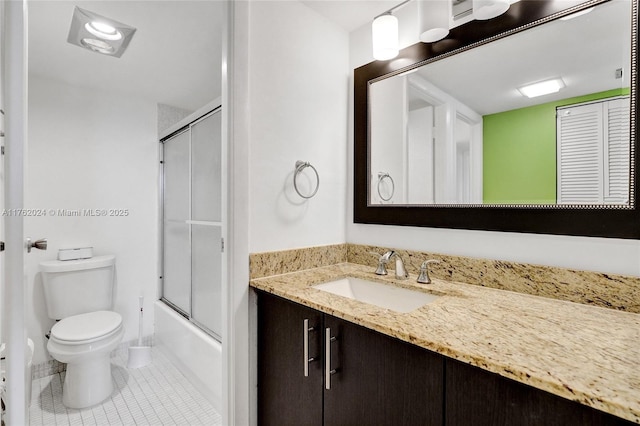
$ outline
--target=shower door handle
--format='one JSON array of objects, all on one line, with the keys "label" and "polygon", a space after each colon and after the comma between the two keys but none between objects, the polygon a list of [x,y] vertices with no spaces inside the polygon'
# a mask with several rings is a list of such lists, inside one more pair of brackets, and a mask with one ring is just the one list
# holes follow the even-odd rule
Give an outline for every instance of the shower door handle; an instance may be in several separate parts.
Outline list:
[{"label": "shower door handle", "polygon": [[26,241],[27,253],[30,253],[32,248],[38,249],[41,250],[47,250],[47,238],[39,239],[34,242],[31,241],[31,238],[27,237]]}]

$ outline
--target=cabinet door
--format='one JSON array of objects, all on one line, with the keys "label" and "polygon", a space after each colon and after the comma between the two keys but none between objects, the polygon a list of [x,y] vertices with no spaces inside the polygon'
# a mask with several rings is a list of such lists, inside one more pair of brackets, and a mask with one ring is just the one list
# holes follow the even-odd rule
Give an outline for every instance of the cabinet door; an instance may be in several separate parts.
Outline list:
[{"label": "cabinet door", "polygon": [[[258,421],[261,426],[274,425],[282,426],[289,425],[301,426],[312,425],[322,425],[323,412],[322,401],[323,382],[321,348],[322,314],[317,311],[263,292],[258,292]],[[306,319],[313,330],[308,333],[309,341],[308,356],[317,359],[308,363],[308,376],[305,377],[304,325]]]},{"label": "cabinet door", "polygon": [[331,336],[336,337],[335,341],[329,342],[331,367],[337,371],[330,376],[330,387],[325,381],[324,402],[324,425],[352,425],[443,425],[443,357],[417,347],[331,316],[325,314],[325,329],[330,329]]},{"label": "cabinet door", "polygon": [[466,364],[453,360],[447,359],[446,364],[445,407],[447,426],[467,425],[482,426],[518,425],[523,426],[569,426],[632,425],[629,422],[575,402],[568,400]]}]

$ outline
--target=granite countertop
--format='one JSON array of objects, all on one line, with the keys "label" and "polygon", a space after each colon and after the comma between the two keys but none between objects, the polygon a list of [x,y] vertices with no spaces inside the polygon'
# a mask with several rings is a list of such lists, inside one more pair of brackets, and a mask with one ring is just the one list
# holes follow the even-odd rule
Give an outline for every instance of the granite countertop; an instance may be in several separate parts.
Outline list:
[{"label": "granite countertop", "polygon": [[[428,285],[418,284],[414,275],[403,281],[395,280],[392,271],[385,277],[375,275],[371,267],[347,263],[250,280],[251,287],[271,293],[461,361],[640,424],[640,315],[473,285],[437,280]],[[441,296],[433,302],[409,313],[399,313],[315,289],[310,286],[348,276],[352,276],[427,292]]]}]

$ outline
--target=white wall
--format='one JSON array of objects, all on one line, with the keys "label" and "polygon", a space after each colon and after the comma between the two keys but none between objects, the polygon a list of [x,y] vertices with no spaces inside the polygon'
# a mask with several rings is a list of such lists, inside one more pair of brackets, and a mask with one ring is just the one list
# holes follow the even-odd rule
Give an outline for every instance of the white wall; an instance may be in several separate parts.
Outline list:
[{"label": "white wall", "polygon": [[[346,152],[348,69],[348,33],[299,2],[258,1],[250,2],[249,45],[249,108],[250,156],[249,160],[250,186],[249,194],[250,210],[250,252],[260,252],[341,243],[345,242]],[[316,168],[320,177],[320,186],[316,196],[306,201],[294,192],[292,179],[296,160],[308,161]],[[311,172],[307,176],[315,185],[315,177]],[[307,182],[302,176],[301,186]]]},{"label": "white wall", "polygon": [[[231,85],[232,141],[230,145],[233,197],[230,201],[231,211],[230,224],[233,241],[229,314],[230,327],[227,341],[232,351],[224,356],[225,373],[231,381],[228,388],[230,402],[226,417],[232,425],[257,424],[256,327],[255,299],[250,301],[247,258],[249,253],[341,243],[345,243],[346,177],[347,173],[346,160],[349,72],[348,33],[298,1],[252,1],[248,2],[232,2],[234,16]],[[320,176],[320,187],[315,197],[305,201],[294,192],[292,179],[296,160],[308,161],[317,169]]]},{"label": "white wall", "polygon": [[[372,124],[371,129],[372,147],[370,155],[371,167],[369,179],[371,190],[369,196],[372,204],[401,204],[406,202],[405,176],[403,171],[407,169],[407,147],[405,143],[408,118],[407,116],[406,77],[399,77],[392,79],[387,79],[372,85],[370,92],[373,101],[371,110]],[[378,173],[389,173],[390,179],[384,178],[381,183]],[[392,178],[394,184],[390,184]]]},{"label": "white wall", "polygon": [[[486,258],[555,266],[586,270],[640,276],[640,241],[614,239],[494,232],[391,226],[353,224],[353,69],[372,61],[370,25],[366,25],[350,34],[350,66],[351,70],[348,157],[348,196],[346,236],[349,243],[367,244],[481,258]],[[410,37],[401,35],[401,44],[405,46],[411,43]]]},{"label": "white wall", "polygon": [[43,209],[128,209],[129,215],[125,217],[63,217],[55,216],[25,218],[25,233],[33,238],[48,237],[49,247],[47,251],[33,251],[27,258],[27,314],[28,334],[36,343],[35,364],[49,359],[44,335],[53,323],[46,315],[41,277],[38,271],[38,263],[43,260],[55,259],[59,248],[93,246],[95,255],[116,254],[117,293],[114,310],[122,314],[126,331],[124,341],[136,339],[138,327],[138,295],[145,295],[145,336],[153,331],[153,303],[157,296],[158,246],[158,169],[157,106],[153,103],[110,92],[95,92],[52,81],[31,77],[29,81],[29,144],[26,192],[26,207]]}]

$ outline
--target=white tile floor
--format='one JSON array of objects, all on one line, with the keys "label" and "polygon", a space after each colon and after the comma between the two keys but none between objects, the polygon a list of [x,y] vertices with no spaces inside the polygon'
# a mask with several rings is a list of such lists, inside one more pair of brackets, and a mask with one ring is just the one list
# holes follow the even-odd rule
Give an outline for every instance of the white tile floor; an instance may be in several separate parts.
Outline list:
[{"label": "white tile floor", "polygon": [[33,380],[30,410],[30,426],[73,425],[184,425],[191,426],[200,425],[213,426],[222,424],[221,417],[212,406],[187,380],[155,346],[152,350],[152,363],[148,366],[136,369],[126,369],[127,349],[112,358],[112,370],[115,386],[111,397],[102,404],[82,410],[68,409],[62,403],[62,385],[65,372]]}]

